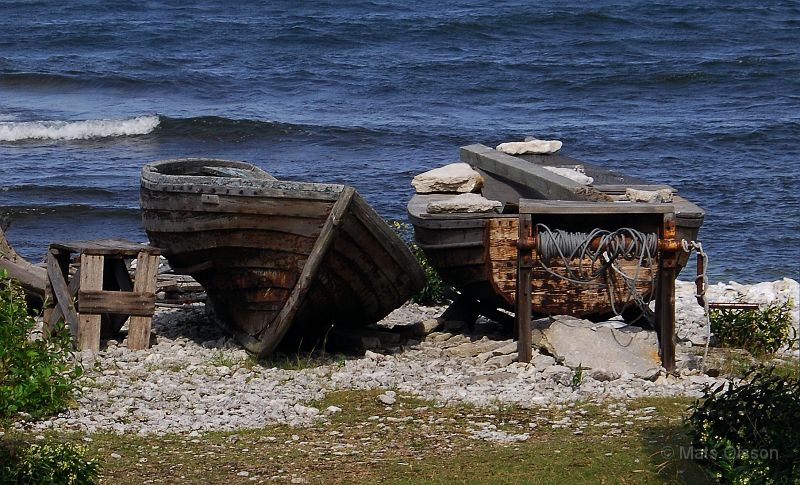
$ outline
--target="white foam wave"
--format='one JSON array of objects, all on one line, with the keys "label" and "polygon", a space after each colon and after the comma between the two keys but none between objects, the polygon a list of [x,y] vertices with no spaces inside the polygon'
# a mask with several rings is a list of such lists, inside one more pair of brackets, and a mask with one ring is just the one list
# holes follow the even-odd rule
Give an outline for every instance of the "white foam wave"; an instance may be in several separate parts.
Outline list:
[{"label": "white foam wave", "polygon": [[7,122],[0,122],[0,141],[17,141],[33,139],[50,140],[73,140],[138,135],[150,133],[159,125],[160,121],[158,115],[147,115],[128,119],[116,120],[55,121]]}]

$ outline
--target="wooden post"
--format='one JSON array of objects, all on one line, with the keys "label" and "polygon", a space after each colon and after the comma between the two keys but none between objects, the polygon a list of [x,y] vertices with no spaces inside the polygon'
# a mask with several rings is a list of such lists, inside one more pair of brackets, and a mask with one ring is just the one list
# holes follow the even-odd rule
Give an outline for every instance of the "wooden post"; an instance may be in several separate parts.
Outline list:
[{"label": "wooden post", "polygon": [[[673,372],[676,366],[675,359],[676,340],[675,335],[675,286],[677,255],[674,251],[662,249],[660,252],[657,285],[656,308],[656,325],[660,329],[659,342],[662,366],[669,372]],[[675,240],[676,234],[676,222],[674,213],[664,214],[661,230],[661,240]]]},{"label": "wooden post", "polygon": [[532,250],[531,245],[532,237],[532,216],[528,214],[521,214],[519,219],[517,275],[516,296],[516,313],[515,311],[517,340],[518,362],[530,362],[532,357],[531,312],[531,278]]},{"label": "wooden post", "polygon": [[[81,254],[80,277],[80,287],[81,291],[102,291],[103,276],[104,256],[97,255]],[[80,350],[90,350],[95,352],[99,351],[100,335],[101,315],[97,314],[87,314],[80,312],[79,317],[78,342]]]},{"label": "wooden post", "polygon": [[[136,271],[133,292],[136,294],[144,294],[153,295],[155,290],[156,278],[159,262],[159,256],[143,251],[138,254]],[[132,350],[139,350],[148,348],[150,339],[152,316],[131,316],[129,324],[128,343],[128,348]]]}]

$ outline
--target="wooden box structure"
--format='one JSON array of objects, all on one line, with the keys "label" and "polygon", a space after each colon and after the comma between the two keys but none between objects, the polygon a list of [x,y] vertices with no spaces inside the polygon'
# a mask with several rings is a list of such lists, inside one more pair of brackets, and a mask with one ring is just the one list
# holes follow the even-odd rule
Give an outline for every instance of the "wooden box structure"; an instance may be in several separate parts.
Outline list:
[{"label": "wooden box structure", "polygon": [[[588,230],[592,228],[586,241],[587,246],[600,243],[591,239],[594,229],[611,231],[627,228],[658,236],[654,243],[655,269],[650,262],[640,270],[648,276],[641,281],[652,281],[655,272],[655,325],[658,332],[662,366],[670,372],[675,369],[675,298],[674,281],[676,277],[681,246],[677,238],[675,210],[673,204],[631,203],[519,199],[518,248],[515,303],[519,361],[529,363],[531,356],[532,271],[545,266],[542,248],[545,235],[538,231],[539,227]],[[580,283],[556,276],[550,280],[554,286],[553,291],[568,296],[572,293],[557,287],[581,286]],[[630,291],[640,291],[638,285]]]},{"label": "wooden box structure", "polygon": [[[157,248],[122,240],[93,240],[93,241],[59,242],[50,244],[47,256],[47,280],[44,315],[46,327],[50,330],[62,318],[67,324],[78,349],[98,351],[102,325],[104,333],[116,334],[129,316],[128,348],[137,350],[147,348],[149,344],[152,317],[155,309],[155,288],[160,252]],[[74,275],[70,275],[70,260],[75,253],[80,255],[80,263]],[[133,280],[131,280],[126,261],[136,259],[136,267]]]}]

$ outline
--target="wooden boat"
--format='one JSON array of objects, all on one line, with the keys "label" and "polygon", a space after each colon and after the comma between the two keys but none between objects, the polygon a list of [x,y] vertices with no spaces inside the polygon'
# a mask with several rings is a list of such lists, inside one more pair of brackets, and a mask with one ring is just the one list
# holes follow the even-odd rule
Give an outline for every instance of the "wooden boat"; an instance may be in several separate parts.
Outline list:
[{"label": "wooden boat", "polygon": [[46,279],[46,269],[41,266],[32,264],[20,255],[19,255],[6,238],[4,231],[0,228],[0,269],[4,269],[9,277],[17,281],[25,293],[28,303],[31,308],[41,308],[44,298]]},{"label": "wooden boat", "polygon": [[242,162],[206,159],[179,159],[154,162],[143,167],[141,182],[141,200],[143,223],[152,244],[161,248],[175,272],[192,275],[205,288],[217,321],[232,332],[249,351],[262,355],[270,354],[281,341],[312,346],[322,341],[331,327],[363,326],[377,321],[402,304],[424,285],[424,273],[407,246],[351,186],[280,181],[253,165]]},{"label": "wooden boat", "polygon": [[[482,145],[461,147],[461,158],[484,177],[482,195],[488,199],[501,201],[502,210],[488,213],[432,214],[427,211],[428,203],[451,198],[454,194],[417,194],[408,203],[408,213],[418,243],[446,283],[456,288],[467,302],[471,302],[476,312],[503,319],[503,313],[494,311],[498,308],[513,311],[515,302],[518,228],[518,203],[520,198],[583,201],[612,201],[622,199],[627,187],[642,190],[669,189],[673,194],[678,239],[694,240],[705,215],[702,209],[678,195],[671,186],[648,184],[642,180],[622,175],[564,156],[554,154],[542,155],[511,156]],[[652,300],[657,263],[642,266],[638,260],[622,260],[618,263],[627,274],[637,274],[636,292],[629,291],[625,281],[616,272],[585,285],[576,285],[553,275],[551,271],[564,274],[557,264],[548,271],[538,263],[537,254],[534,250],[531,305],[534,313],[540,316],[562,314],[592,319],[603,319],[620,312],[628,319],[638,318],[643,312],[633,304],[638,298],[640,305]],[[593,180],[592,185],[583,185],[547,170],[543,166],[574,168],[579,165]],[[611,224],[607,217],[595,216],[570,225],[569,230],[586,231]],[[678,272],[687,263],[688,253],[678,257]]]}]

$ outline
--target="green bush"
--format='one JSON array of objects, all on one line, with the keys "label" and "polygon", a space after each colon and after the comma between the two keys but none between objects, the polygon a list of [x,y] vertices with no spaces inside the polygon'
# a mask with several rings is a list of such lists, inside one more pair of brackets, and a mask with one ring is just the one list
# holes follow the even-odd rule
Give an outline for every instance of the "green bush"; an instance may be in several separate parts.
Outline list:
[{"label": "green bush", "polygon": [[693,405],[688,420],[693,449],[693,456],[706,464],[721,483],[740,484],[800,484],[800,386],[799,378],[776,375],[770,369],[753,372],[737,384],[731,382],[707,389],[704,396]]},{"label": "green bush", "polygon": [[772,303],[762,309],[752,310],[724,309],[714,309],[710,311],[711,330],[720,346],[746,349],[755,356],[760,356],[772,354],[779,350],[790,346],[796,337],[796,332],[793,327],[791,314],[792,306],[791,300],[782,304]]},{"label": "green bush", "polygon": [[99,476],[99,465],[94,461],[85,460],[85,448],[67,443],[49,443],[28,445],[8,442],[0,444],[0,484],[94,484]]},{"label": "green bush", "polygon": [[435,268],[429,262],[422,249],[414,241],[410,224],[395,220],[394,219],[390,224],[397,234],[405,241],[423,269],[426,276],[426,284],[418,293],[412,296],[412,301],[419,304],[426,304],[439,303],[444,300],[444,295],[445,285]]},{"label": "green bush", "polygon": [[69,333],[62,324],[53,331],[48,339],[30,340],[30,334],[36,322],[28,313],[24,295],[18,285],[8,278],[4,271],[0,271],[0,422],[14,417],[18,413],[28,413],[33,419],[53,414],[65,408],[73,397],[76,379],[82,375],[82,368],[74,361]]}]

